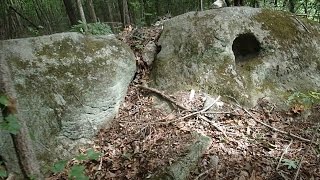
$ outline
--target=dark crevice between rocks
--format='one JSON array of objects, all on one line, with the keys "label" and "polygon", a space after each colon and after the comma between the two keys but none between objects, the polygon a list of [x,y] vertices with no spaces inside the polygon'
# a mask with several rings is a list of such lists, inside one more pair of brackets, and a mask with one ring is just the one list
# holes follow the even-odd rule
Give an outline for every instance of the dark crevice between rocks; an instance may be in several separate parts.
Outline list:
[{"label": "dark crevice between rocks", "polygon": [[240,63],[243,62],[248,61],[251,59],[253,59],[259,55],[261,48],[260,43],[257,39],[253,33],[246,33],[244,34],[239,34],[235,40],[233,41],[232,48],[235,58],[236,63]]},{"label": "dark crevice between rocks", "polygon": [[162,48],[161,45],[157,45],[156,54],[156,55],[160,52]]}]

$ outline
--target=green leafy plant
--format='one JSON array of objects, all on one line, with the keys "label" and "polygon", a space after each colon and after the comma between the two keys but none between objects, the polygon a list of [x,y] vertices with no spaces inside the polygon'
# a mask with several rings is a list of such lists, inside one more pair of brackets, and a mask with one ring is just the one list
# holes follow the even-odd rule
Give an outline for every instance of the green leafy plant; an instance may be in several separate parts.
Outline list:
[{"label": "green leafy plant", "polygon": [[85,167],[81,165],[76,165],[72,166],[68,176],[69,176],[70,179],[83,180],[89,180],[89,176],[88,178],[85,174]]},{"label": "green leafy plant", "polygon": [[9,101],[9,100],[6,96],[2,95],[0,97],[0,105],[2,105],[6,107],[7,105],[8,107]]},{"label": "green leafy plant", "polygon": [[0,169],[0,178],[4,178],[8,176],[7,171],[1,168]]},{"label": "green leafy plant", "polygon": [[36,29],[32,27],[28,26],[27,28],[30,33],[34,36],[39,36],[39,30]]},{"label": "green leafy plant", "polygon": [[0,123],[0,128],[7,131],[12,134],[16,135],[19,131],[21,127],[21,126],[18,121],[18,120],[15,115],[11,114],[8,115],[8,116],[4,118],[4,121]]},{"label": "green leafy plant", "polygon": [[90,34],[95,35],[104,35],[111,34],[113,33],[109,25],[104,23],[98,22],[96,23],[94,23],[88,24],[88,30]]},{"label": "green leafy plant", "polygon": [[71,27],[71,31],[75,32],[79,32],[84,34],[85,32],[84,33],[85,25],[82,21],[79,20],[78,23],[80,24],[74,25]]},{"label": "green leafy plant", "polygon": [[289,96],[287,102],[287,104],[292,104],[290,105],[296,104],[300,104],[306,106],[304,107],[309,107],[315,104],[320,103],[320,92],[310,91],[311,92],[304,93],[300,92],[296,92]]},{"label": "green leafy plant", "polygon": [[79,24],[72,26],[71,31],[83,33],[82,34],[100,35],[102,35],[112,34],[113,33],[109,25],[108,25],[104,23],[99,22],[95,23],[91,23],[87,24],[88,30],[89,31],[85,32],[85,25],[82,21],[78,21],[79,23]]},{"label": "green leafy plant", "polygon": [[[84,180],[90,179],[85,175],[85,169],[84,165],[76,164],[72,166],[68,174],[69,179]],[[101,153],[96,151],[92,149],[88,149],[85,154],[81,154],[75,157],[75,159],[79,161],[80,164],[81,161],[92,160],[98,160],[101,155]],[[68,161],[64,160],[63,160],[55,163],[51,169],[52,172],[55,173],[59,173],[63,172],[66,167]]]},{"label": "green leafy plant", "polygon": [[76,157],[77,160],[98,160],[101,154],[102,153],[97,152],[92,149],[88,149],[86,152],[86,154],[81,154]]},{"label": "green leafy plant", "polygon": [[65,169],[67,162],[66,160],[61,160],[63,161],[59,161],[55,163],[51,169],[52,172],[55,173],[59,173],[63,171]]},{"label": "green leafy plant", "polygon": [[291,169],[296,169],[297,167],[297,163],[298,165],[297,161],[293,160],[285,159],[282,160],[283,165],[288,166],[286,167],[290,170]]},{"label": "green leafy plant", "polygon": [[0,179],[5,179],[8,175],[7,171],[5,169],[4,162],[2,161],[0,161]]},{"label": "green leafy plant", "polygon": [[[14,135],[18,133],[21,127],[21,126],[18,121],[18,120],[14,114],[7,114],[9,115],[5,116],[3,121],[1,122],[0,123],[0,129],[7,131],[12,134],[14,134]],[[0,98],[0,107],[5,108],[7,108],[10,102],[9,103],[9,98],[5,96],[1,95]]]}]

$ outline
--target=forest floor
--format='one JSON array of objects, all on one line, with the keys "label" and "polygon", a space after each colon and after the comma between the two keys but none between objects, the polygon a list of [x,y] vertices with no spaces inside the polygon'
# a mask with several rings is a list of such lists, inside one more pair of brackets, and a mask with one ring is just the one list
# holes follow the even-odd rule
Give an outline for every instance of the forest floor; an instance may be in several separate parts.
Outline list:
[{"label": "forest floor", "polygon": [[[306,110],[303,106],[297,105],[286,111],[277,110],[277,106],[263,99],[254,107],[250,109],[246,109],[234,102],[223,102],[219,111],[203,113],[208,119],[214,119],[213,123],[199,119],[205,98],[202,94],[197,94],[195,104],[188,104],[189,92],[181,92],[174,95],[166,94],[179,104],[191,107],[196,111],[190,112],[177,107],[172,112],[168,113],[154,106],[156,100],[154,95],[163,93],[136,86],[148,81],[149,69],[144,62],[141,55],[143,47],[150,41],[157,41],[161,31],[161,26],[157,27],[143,28],[133,30],[129,28],[119,35],[119,39],[127,43],[135,52],[138,68],[138,73],[129,88],[125,100],[120,109],[119,113],[112,123],[109,128],[101,130],[97,136],[93,148],[102,154],[98,160],[89,160],[79,162],[86,167],[86,174],[92,179],[147,179],[158,170],[171,165],[186,153],[187,148],[193,140],[193,132],[204,134],[212,139],[212,143],[201,158],[197,167],[193,170],[189,179],[206,179],[211,180],[220,179],[243,180],[248,179],[253,180],[272,179],[276,180],[303,179],[320,180],[320,147],[319,116],[305,118],[304,114]],[[65,172],[55,175],[55,179],[66,179],[67,169]],[[312,106],[313,111],[320,111],[320,106]],[[74,160],[68,163],[68,167],[80,161]]]}]

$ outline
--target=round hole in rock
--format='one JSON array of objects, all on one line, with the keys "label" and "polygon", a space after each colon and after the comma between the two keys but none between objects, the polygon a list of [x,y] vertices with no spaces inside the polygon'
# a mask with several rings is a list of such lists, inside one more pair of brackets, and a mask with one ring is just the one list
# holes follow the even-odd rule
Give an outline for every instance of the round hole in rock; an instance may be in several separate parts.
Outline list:
[{"label": "round hole in rock", "polygon": [[259,54],[261,47],[260,48],[260,43],[256,38],[253,33],[246,33],[244,34],[240,34],[233,42],[232,49],[235,56],[236,63],[237,62],[245,61],[255,57]]}]

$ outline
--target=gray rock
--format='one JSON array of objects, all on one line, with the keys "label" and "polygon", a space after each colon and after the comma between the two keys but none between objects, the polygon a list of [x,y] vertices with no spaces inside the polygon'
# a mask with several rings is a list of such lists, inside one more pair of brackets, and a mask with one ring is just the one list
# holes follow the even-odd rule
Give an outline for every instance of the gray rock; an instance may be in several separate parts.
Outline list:
[{"label": "gray rock", "polygon": [[187,154],[179,159],[178,161],[172,164],[172,165],[161,172],[150,178],[152,180],[186,180],[190,174],[191,171],[196,167],[199,160],[207,148],[211,145],[212,141],[210,137],[201,134],[195,133],[194,132],[195,140],[190,146],[188,149],[189,150]]},{"label": "gray rock", "polygon": [[292,91],[299,91],[320,90],[320,25],[314,22],[294,16],[288,13],[257,8],[241,7],[229,7],[199,12],[190,12],[173,18],[167,21],[158,43],[162,48],[153,64],[151,75],[153,81],[150,86],[173,93],[179,90],[200,89],[209,94],[234,97],[241,103],[249,106],[255,104],[260,97],[268,97],[271,101],[285,105],[285,101]]},{"label": "gray rock", "polygon": [[[124,99],[128,86],[136,71],[135,58],[130,48],[116,39],[113,35],[103,36],[86,36],[76,33],[62,33],[48,36],[20,39],[0,41],[0,77],[6,86],[5,90],[12,96],[16,97],[19,106],[18,114],[27,124],[37,157],[41,164],[42,170],[46,167],[50,166],[53,161],[59,159],[68,159],[74,154],[79,146],[88,145],[99,129],[107,125],[116,114],[121,103]],[[6,152],[1,149],[0,155],[4,158]],[[4,140],[1,135],[1,145]]]},{"label": "gray rock", "polygon": [[152,41],[148,42],[143,50],[142,55],[143,59],[146,63],[150,67],[155,59],[156,52],[157,48],[156,44]]}]

